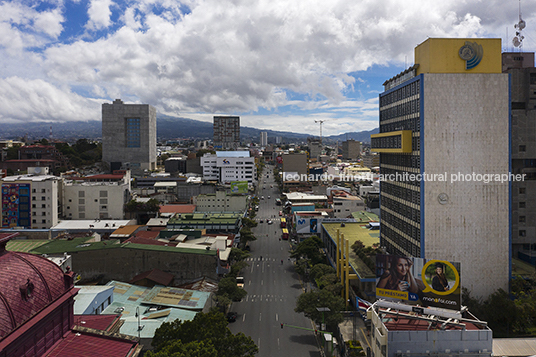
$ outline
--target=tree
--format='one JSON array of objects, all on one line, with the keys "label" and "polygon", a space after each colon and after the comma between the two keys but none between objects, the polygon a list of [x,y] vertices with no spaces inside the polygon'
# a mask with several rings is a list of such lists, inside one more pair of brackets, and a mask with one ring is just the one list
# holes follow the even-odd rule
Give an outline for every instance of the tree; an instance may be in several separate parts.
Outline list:
[{"label": "tree", "polygon": [[310,275],[312,279],[316,280],[327,274],[331,274],[336,273],[335,269],[329,265],[320,263],[321,264],[316,264],[310,271]]},{"label": "tree", "polygon": [[290,255],[292,258],[301,259],[305,258],[311,261],[311,265],[315,265],[319,263],[324,262],[324,255],[320,250],[323,246],[323,242],[316,236],[312,236],[298,244],[294,251]]},{"label": "tree", "polygon": [[218,284],[218,290],[216,294],[218,296],[223,296],[233,301],[239,301],[247,295],[247,292],[243,289],[237,286],[237,282],[235,277],[228,277],[222,278]]},{"label": "tree", "polygon": [[[333,295],[333,294],[326,290],[313,290],[313,291],[301,294],[297,300],[295,311],[298,312],[303,312],[306,317],[310,318],[317,323],[321,323],[323,318],[327,325],[333,327],[344,320],[341,313],[345,308],[345,303],[342,297]],[[316,309],[322,307],[327,307],[331,311],[322,313]]]},{"label": "tree", "polygon": [[240,242],[245,245],[248,242],[257,240],[256,239],[256,237],[255,237],[250,229],[246,227],[243,227],[240,232]]},{"label": "tree", "polygon": [[249,257],[251,255],[248,252],[238,248],[234,248],[233,246],[229,255],[229,260],[231,263],[236,262],[243,261]]},{"label": "tree", "polygon": [[[152,345],[155,349],[155,355],[152,357],[162,357],[156,353],[164,352],[168,349],[182,353],[181,349],[188,346],[191,352],[205,350],[209,353],[212,353],[210,346],[216,349],[216,355],[210,354],[206,356],[227,357],[252,357],[258,352],[258,348],[251,339],[242,333],[232,334],[227,326],[227,322],[223,313],[212,311],[206,314],[204,313],[198,313],[192,321],[184,321],[176,320],[170,323],[164,323],[155,332]],[[181,357],[184,356],[194,357],[201,356],[201,354],[183,354],[176,355]],[[176,341],[180,341],[184,346],[179,345]]]},{"label": "tree", "polygon": [[250,228],[257,227],[258,223],[250,218],[245,217],[243,218],[242,219],[242,223],[244,227]]},{"label": "tree", "polygon": [[179,340],[174,340],[166,345],[158,352],[149,351],[144,355],[147,357],[216,357],[218,356],[216,348],[210,342],[198,341],[193,341],[186,344]]}]

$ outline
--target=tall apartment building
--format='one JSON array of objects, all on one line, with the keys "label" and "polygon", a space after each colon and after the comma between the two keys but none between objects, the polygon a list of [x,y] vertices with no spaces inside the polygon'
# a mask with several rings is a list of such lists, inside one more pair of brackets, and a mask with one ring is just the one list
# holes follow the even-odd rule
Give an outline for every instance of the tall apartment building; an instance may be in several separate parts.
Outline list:
[{"label": "tall apartment building", "polygon": [[247,181],[250,186],[256,181],[256,173],[255,158],[250,156],[250,151],[217,151],[216,154],[205,154],[201,159],[201,165],[203,169],[203,179],[209,181],[217,181],[221,183],[229,183],[233,181]]},{"label": "tall apartment building", "polygon": [[348,140],[343,142],[342,143],[342,155],[343,159],[354,160],[358,159],[360,155],[361,151],[361,143],[358,141],[352,140]]},{"label": "tall apartment building", "polygon": [[36,229],[47,229],[58,224],[58,199],[60,178],[46,174],[41,175],[35,174],[7,176],[1,182],[2,191],[1,195],[2,201],[2,228],[20,227]]},{"label": "tall apartment building", "polygon": [[511,113],[512,119],[511,142],[511,168],[513,173],[526,175],[524,181],[512,182],[511,196],[512,200],[512,256],[526,261],[536,265],[536,69],[534,65],[534,53],[515,53],[502,53],[503,72],[510,74],[511,86]]},{"label": "tall apartment building", "polygon": [[380,94],[380,133],[371,137],[372,150],[380,153],[380,173],[384,176],[381,185],[381,244],[389,253],[394,254],[460,262],[463,272],[463,285],[475,296],[487,296],[499,288],[507,290],[510,273],[509,183],[493,180],[486,182],[482,175],[509,175],[509,134],[510,126],[509,103],[509,77],[501,71],[501,39],[429,39],[415,48],[415,65],[384,83],[385,91]]},{"label": "tall apartment building", "polygon": [[267,132],[261,132],[260,135],[260,146],[262,147],[266,147],[268,145],[268,141]]},{"label": "tall apartment building", "polygon": [[215,148],[224,150],[231,149],[237,149],[240,144],[240,117],[236,116],[213,116],[213,127],[214,137],[213,139]]},{"label": "tall apartment building", "polygon": [[308,175],[308,157],[306,153],[294,153],[292,154],[284,154],[282,157],[283,165],[282,169],[283,173],[294,173],[300,175]]},{"label": "tall apartment building", "polygon": [[106,103],[102,104],[102,161],[110,167],[111,171],[117,170],[122,168],[130,169],[134,172],[156,169],[157,156],[156,151],[156,109],[150,105],[144,104],[124,104],[120,99],[116,99],[112,104]]}]

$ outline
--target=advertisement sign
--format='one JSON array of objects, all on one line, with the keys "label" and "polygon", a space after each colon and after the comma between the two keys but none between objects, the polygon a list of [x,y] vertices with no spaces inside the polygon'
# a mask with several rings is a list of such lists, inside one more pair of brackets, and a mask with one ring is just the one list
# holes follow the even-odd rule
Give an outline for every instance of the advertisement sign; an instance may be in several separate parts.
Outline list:
[{"label": "advertisement sign", "polygon": [[426,260],[422,258],[418,258],[378,254],[376,258],[376,297],[391,300],[401,300],[410,304],[418,304],[424,307],[436,307],[457,310],[461,309],[460,263],[438,260]]},{"label": "advertisement sign", "polygon": [[317,227],[318,221],[315,217],[315,219],[310,219],[310,233],[317,233]]},{"label": "advertisement sign", "polygon": [[248,182],[246,181],[233,181],[230,183],[231,193],[248,193]]}]

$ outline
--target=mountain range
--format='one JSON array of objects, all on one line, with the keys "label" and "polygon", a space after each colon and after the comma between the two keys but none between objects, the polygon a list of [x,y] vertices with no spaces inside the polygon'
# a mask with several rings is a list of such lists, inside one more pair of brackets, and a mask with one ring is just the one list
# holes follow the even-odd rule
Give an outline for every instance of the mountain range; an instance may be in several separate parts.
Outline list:
[{"label": "mountain range", "polygon": [[[99,139],[102,135],[102,128],[101,121],[75,121],[71,122],[50,122],[22,123],[2,123],[0,139],[20,139],[25,137],[29,140],[39,140],[43,138],[50,139],[50,138],[69,141],[75,141],[82,138],[93,139]],[[203,139],[213,139],[213,123],[184,118],[157,114],[157,136],[159,141],[180,138]],[[241,126],[241,139],[245,141],[253,141],[257,142],[261,131],[267,131],[270,143],[277,136],[282,137],[283,142],[296,141],[304,141],[312,135],[300,133],[256,129],[251,127]],[[370,142],[370,134],[379,133],[377,128],[370,131],[353,132],[323,137],[323,142],[328,143],[350,139],[365,142]]]}]

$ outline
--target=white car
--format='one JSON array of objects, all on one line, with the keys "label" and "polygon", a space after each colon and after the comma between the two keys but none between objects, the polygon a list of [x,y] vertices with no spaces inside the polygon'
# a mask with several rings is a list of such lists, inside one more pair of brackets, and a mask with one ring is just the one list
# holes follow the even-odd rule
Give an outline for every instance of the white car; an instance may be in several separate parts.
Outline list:
[{"label": "white car", "polygon": [[268,220],[267,223],[268,224],[273,224],[273,221],[272,220]]}]

